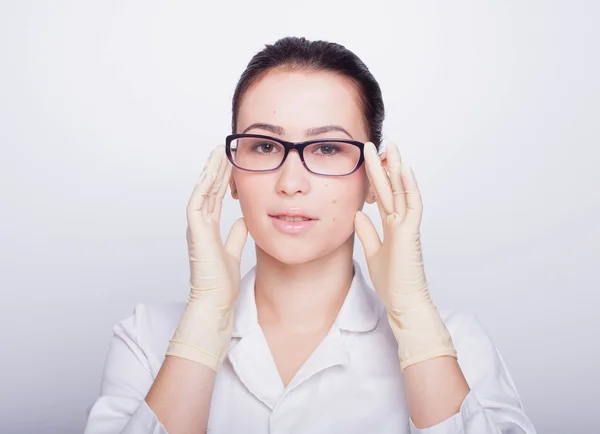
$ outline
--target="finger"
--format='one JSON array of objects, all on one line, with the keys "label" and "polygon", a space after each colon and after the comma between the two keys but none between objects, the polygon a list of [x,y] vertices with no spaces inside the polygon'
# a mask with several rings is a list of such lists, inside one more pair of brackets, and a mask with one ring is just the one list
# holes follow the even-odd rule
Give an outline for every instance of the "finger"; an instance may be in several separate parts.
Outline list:
[{"label": "finger", "polygon": [[227,167],[227,159],[225,153],[225,147],[221,145],[214,149],[215,154],[215,158],[218,162],[217,175],[215,181],[212,186],[210,192],[208,199],[208,205],[206,208],[207,215],[213,213],[217,199],[217,195],[223,182],[224,173]]},{"label": "finger", "polygon": [[232,164],[227,160],[225,164],[226,169],[220,186],[216,196],[216,200],[213,212],[212,213],[215,219],[220,220],[221,212],[222,210],[223,200],[228,188],[232,170]]},{"label": "finger", "polygon": [[187,208],[188,212],[201,212],[205,205],[208,196],[216,175],[216,171],[214,153],[211,153],[205,165],[203,170],[196,183],[191,195]]},{"label": "finger", "polygon": [[365,145],[365,160],[367,172],[373,189],[378,199],[382,206],[385,213],[382,217],[383,219],[387,215],[393,213],[393,198],[391,188],[389,184],[389,179],[385,171],[377,154],[377,151],[373,143],[367,142]]},{"label": "finger", "polygon": [[367,215],[360,211],[358,211],[355,216],[354,220],[356,233],[362,245],[366,257],[371,257],[381,248],[382,243],[378,233],[372,221]]},{"label": "finger", "polygon": [[234,222],[230,231],[227,238],[225,245],[225,249],[229,254],[237,259],[241,259],[242,252],[247,239],[248,232],[247,227],[243,218],[240,218]]},{"label": "finger", "polygon": [[[369,180],[373,194],[373,199],[374,199],[379,211],[380,216],[382,220],[388,215],[383,206],[381,201],[379,199],[375,190],[374,183],[373,179],[371,178],[371,174],[369,170],[366,170],[367,176]],[[385,151],[382,155],[383,156],[387,155]]]},{"label": "finger", "polygon": [[406,164],[402,164],[402,177],[405,189],[406,203],[406,215],[405,219],[406,223],[412,226],[417,230],[420,226],[423,208],[422,199],[412,168]]},{"label": "finger", "polygon": [[392,143],[388,146],[387,159],[389,171],[389,176],[391,185],[394,204],[394,212],[398,214],[400,219],[404,219],[406,212],[406,204],[405,191],[402,179],[402,166],[400,153],[396,144]]}]

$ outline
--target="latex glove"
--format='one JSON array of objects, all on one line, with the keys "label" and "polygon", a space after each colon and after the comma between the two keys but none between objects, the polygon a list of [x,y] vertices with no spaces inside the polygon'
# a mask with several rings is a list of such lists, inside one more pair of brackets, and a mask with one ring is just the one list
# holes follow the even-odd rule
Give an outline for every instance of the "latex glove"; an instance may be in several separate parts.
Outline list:
[{"label": "latex glove", "polygon": [[226,192],[233,167],[226,157],[224,146],[219,146],[211,154],[195,186],[187,207],[187,239],[190,268],[190,297],[181,320],[171,341],[166,354],[185,358],[206,365],[217,373],[228,350],[233,326],[233,307],[239,293],[240,281],[240,259],[247,237],[247,229],[243,219],[237,220],[232,227],[224,246],[221,240],[220,227],[220,217],[223,198]]},{"label": "latex glove", "polygon": [[366,169],[371,185],[375,192],[382,221],[383,233],[383,243],[369,217],[359,210],[355,217],[355,230],[364,248],[370,276],[376,291],[387,308],[389,322],[399,346],[399,356],[402,370],[412,364],[444,355],[457,357],[451,337],[430,297],[423,263],[420,239],[420,226],[422,214],[422,200],[411,168],[401,163],[398,147],[392,144],[387,151],[388,175],[382,165],[374,145],[369,142],[365,144],[365,159]]}]

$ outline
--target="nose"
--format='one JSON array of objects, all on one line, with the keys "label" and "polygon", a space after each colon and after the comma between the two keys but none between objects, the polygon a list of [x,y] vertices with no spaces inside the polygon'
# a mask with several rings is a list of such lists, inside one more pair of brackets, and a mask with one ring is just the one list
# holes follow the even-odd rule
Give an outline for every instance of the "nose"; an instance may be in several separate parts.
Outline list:
[{"label": "nose", "polygon": [[277,171],[278,177],[276,185],[276,192],[282,194],[292,196],[298,193],[308,194],[310,184],[308,178],[310,174],[303,165],[297,150],[291,150],[281,168]]}]

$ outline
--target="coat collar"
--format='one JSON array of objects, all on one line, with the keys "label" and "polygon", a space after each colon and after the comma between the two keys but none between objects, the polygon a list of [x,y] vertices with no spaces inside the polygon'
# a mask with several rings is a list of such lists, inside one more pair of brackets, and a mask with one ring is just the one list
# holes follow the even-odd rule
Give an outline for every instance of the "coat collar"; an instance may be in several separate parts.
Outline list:
[{"label": "coat collar", "polygon": [[[372,330],[377,326],[379,316],[378,298],[374,291],[368,285],[361,270],[361,265],[353,259],[354,276],[350,288],[334,324],[338,329],[353,332],[364,332]],[[258,325],[258,320],[254,289],[256,277],[256,265],[242,278],[240,285],[240,293],[236,302],[234,313],[233,337],[242,337]]]}]

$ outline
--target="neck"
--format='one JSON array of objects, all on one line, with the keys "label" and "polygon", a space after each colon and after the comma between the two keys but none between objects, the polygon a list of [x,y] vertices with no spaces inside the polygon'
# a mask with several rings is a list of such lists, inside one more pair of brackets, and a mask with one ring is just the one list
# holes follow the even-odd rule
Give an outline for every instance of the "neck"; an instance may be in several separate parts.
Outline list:
[{"label": "neck", "polygon": [[255,296],[259,322],[263,326],[273,326],[296,334],[308,334],[320,332],[331,327],[346,297],[353,278],[353,267],[352,258],[354,237],[350,237],[343,245],[332,253],[309,262],[298,264],[286,264],[269,255],[256,245],[257,262],[255,288]]}]

